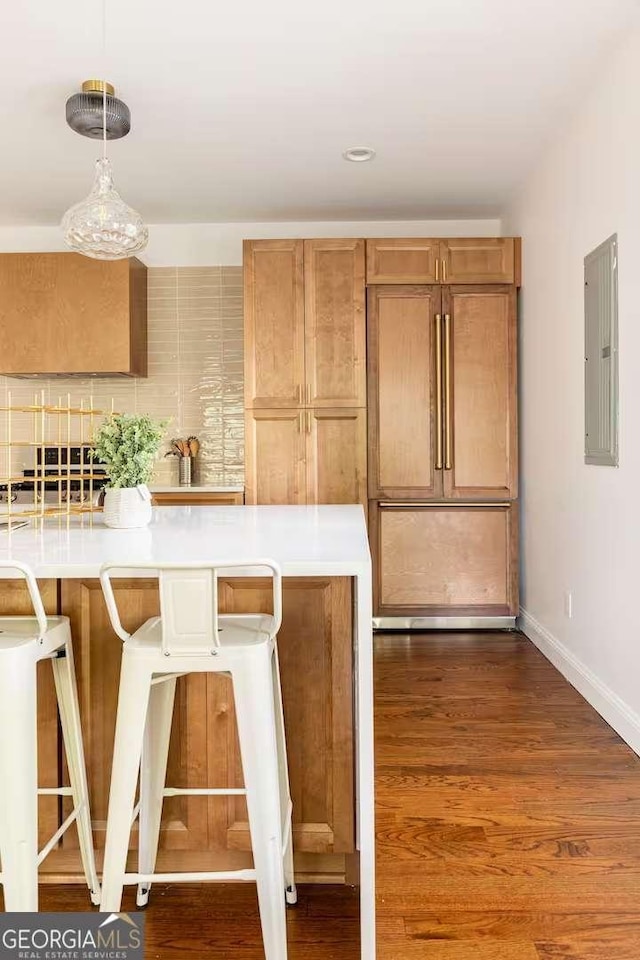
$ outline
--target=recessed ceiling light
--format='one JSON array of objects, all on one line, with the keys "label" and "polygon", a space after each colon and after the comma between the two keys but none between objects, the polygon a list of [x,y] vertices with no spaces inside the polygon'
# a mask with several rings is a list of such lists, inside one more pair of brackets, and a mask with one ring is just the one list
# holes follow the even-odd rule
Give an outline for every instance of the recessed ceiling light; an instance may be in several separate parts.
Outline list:
[{"label": "recessed ceiling light", "polygon": [[375,150],[365,147],[354,147],[346,150],[343,154],[344,159],[351,162],[365,162],[373,160],[375,158],[376,154]]}]

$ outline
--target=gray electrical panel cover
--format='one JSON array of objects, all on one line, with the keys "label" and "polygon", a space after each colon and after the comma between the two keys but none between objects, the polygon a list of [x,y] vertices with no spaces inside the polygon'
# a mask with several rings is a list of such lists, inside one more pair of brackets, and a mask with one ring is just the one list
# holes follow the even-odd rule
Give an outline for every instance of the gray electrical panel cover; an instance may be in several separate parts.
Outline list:
[{"label": "gray electrical panel cover", "polygon": [[585,315],[585,464],[617,466],[618,462],[618,259],[617,235],[614,235],[585,257],[584,266]]}]

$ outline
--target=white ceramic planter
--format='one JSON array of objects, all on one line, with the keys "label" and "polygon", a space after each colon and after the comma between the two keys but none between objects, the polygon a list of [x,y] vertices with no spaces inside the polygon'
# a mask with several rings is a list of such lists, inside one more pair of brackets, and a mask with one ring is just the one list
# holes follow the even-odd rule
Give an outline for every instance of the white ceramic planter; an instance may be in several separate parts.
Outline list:
[{"label": "white ceramic planter", "polygon": [[104,506],[104,522],[106,526],[114,528],[127,529],[143,527],[149,524],[152,516],[151,493],[146,485],[140,485],[133,488],[125,488],[107,489],[105,493]]}]

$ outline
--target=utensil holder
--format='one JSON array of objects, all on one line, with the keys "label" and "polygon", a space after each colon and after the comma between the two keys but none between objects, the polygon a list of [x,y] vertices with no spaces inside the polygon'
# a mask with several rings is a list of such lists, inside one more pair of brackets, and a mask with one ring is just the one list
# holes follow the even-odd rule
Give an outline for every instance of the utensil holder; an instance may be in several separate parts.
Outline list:
[{"label": "utensil holder", "polygon": [[192,457],[179,457],[179,486],[191,486],[192,480]]}]

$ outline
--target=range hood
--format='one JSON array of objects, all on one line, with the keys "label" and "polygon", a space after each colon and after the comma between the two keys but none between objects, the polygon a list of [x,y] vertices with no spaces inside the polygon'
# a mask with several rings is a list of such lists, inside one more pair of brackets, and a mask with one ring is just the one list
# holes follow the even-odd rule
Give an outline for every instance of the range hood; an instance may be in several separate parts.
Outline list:
[{"label": "range hood", "polygon": [[73,253],[0,253],[0,374],[15,377],[96,376],[147,376],[147,270],[145,265],[135,258],[113,261],[98,261]]}]

